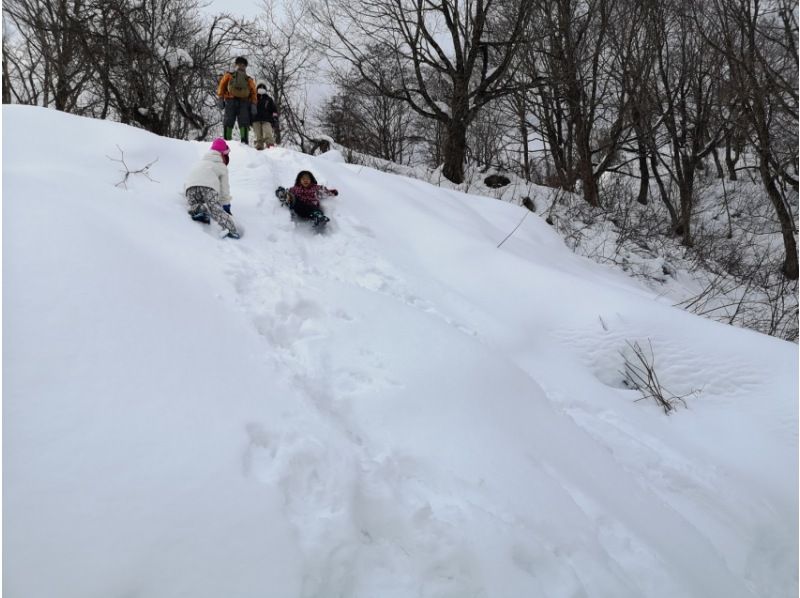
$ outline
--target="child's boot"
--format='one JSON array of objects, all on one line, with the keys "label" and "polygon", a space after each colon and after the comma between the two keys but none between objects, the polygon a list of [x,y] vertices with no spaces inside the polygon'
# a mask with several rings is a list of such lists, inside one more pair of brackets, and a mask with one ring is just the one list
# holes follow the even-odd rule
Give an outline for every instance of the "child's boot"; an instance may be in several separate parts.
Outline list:
[{"label": "child's boot", "polygon": [[317,227],[318,226],[323,225],[329,221],[329,218],[324,215],[321,210],[316,210],[310,214],[313,221],[313,226]]},{"label": "child's boot", "polygon": [[192,220],[206,224],[210,224],[210,217],[208,213],[202,205],[196,208],[189,211]]}]

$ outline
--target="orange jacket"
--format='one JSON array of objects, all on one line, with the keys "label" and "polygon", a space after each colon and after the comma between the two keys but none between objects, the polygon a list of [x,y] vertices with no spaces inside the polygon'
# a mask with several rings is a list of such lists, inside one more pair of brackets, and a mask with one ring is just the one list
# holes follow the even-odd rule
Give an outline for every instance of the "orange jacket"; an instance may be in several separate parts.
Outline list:
[{"label": "orange jacket", "polygon": [[[225,100],[234,99],[234,97],[228,90],[228,84],[232,78],[232,72],[226,72],[220,81],[217,91],[217,95]],[[249,101],[254,104],[257,102],[257,91],[255,82],[253,78],[248,76],[248,86],[250,91]]]}]

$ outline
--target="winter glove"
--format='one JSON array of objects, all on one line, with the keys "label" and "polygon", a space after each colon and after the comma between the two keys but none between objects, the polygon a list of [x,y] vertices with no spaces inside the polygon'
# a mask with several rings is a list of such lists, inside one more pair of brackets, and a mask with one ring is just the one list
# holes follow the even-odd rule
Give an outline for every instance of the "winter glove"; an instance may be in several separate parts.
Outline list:
[{"label": "winter glove", "polygon": [[329,189],[329,193],[335,196],[338,196],[338,190],[334,189]]},{"label": "winter glove", "polygon": [[218,106],[220,110],[224,110],[225,106],[225,102],[224,98],[219,98],[218,101]]},{"label": "winter glove", "polygon": [[255,104],[251,104],[250,106],[250,110],[251,116],[255,117],[257,113],[257,108]]}]

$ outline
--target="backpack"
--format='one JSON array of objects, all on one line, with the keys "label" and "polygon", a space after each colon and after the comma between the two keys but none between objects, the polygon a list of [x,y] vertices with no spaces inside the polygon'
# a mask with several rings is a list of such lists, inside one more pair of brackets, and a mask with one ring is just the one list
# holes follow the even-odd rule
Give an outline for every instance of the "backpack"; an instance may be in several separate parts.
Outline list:
[{"label": "backpack", "polygon": [[237,70],[231,73],[231,78],[228,84],[228,92],[236,98],[244,99],[250,97],[250,88],[248,84],[249,78],[246,73],[237,69]]}]

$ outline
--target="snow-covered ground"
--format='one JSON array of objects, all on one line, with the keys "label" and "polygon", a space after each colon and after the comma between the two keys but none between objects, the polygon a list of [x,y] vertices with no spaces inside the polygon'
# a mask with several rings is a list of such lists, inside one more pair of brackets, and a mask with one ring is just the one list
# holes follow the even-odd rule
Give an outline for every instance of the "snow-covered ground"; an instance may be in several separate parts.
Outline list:
[{"label": "snow-covered ground", "polygon": [[[672,304],[717,321],[750,329],[794,342],[798,342],[798,283],[787,279],[781,274],[785,252],[779,223],[757,174],[756,158],[745,154],[741,158],[741,171],[737,182],[718,178],[710,160],[696,178],[692,225],[693,247],[687,248],[670,229],[670,219],[655,182],[651,182],[649,202],[645,206],[638,204],[638,177],[636,172],[602,176],[600,183],[601,207],[592,207],[578,194],[531,183],[509,172],[502,173],[510,183],[499,188],[491,188],[484,183],[489,172],[472,166],[466,169],[464,182],[456,186],[443,177],[441,169],[406,166],[358,153],[341,146],[333,144],[351,162],[368,165],[381,170],[430,182],[436,185],[523,205],[529,200],[530,209],[550,223],[575,253],[615,268],[635,278]],[[790,213],[798,213],[797,194],[788,199]],[[669,178],[662,172],[662,180],[669,186]]]},{"label": "snow-covered ground", "polygon": [[[316,158],[280,148],[260,152],[236,144],[231,161],[233,212],[245,235],[240,241],[218,239],[216,228],[189,220],[181,193],[184,174],[209,145],[165,139],[116,123],[84,119],[39,108],[3,107],[3,586],[6,598],[167,597],[610,597],[792,597],[798,593],[798,346],[691,315],[616,270],[574,255],[549,225],[533,214],[498,248],[525,213],[516,206],[340,162],[335,152]],[[306,167],[341,194],[325,203],[332,220],[329,235],[316,235],[292,222],[272,193]],[[688,402],[669,417],[623,382],[624,356],[633,342],[652,348],[660,382]],[[119,146],[131,171],[156,160],[146,176],[132,175],[123,189]]]}]

